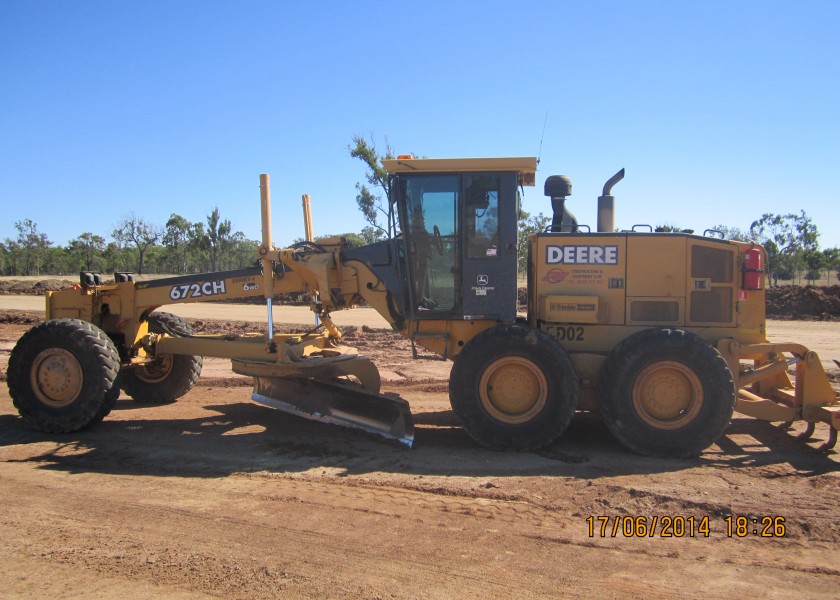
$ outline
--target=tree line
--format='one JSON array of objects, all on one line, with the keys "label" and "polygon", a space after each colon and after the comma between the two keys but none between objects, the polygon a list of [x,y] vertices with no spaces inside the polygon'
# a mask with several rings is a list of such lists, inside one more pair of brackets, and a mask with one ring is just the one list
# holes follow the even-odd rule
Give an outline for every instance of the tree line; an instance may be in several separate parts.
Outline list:
[{"label": "tree line", "polygon": [[7,238],[0,243],[0,275],[72,274],[81,271],[109,272],[132,271],[141,274],[145,272],[166,273],[190,273],[239,268],[252,264],[256,259],[259,242],[247,239],[241,231],[235,231],[229,219],[222,219],[217,207],[202,221],[192,222],[178,214],[172,214],[163,227],[131,213],[125,216],[113,227],[109,240],[97,233],[84,232],[64,246],[54,244],[45,233],[39,231],[37,223],[30,219],[14,222],[18,234],[15,239]]},{"label": "tree line", "polygon": [[[222,218],[217,207],[202,221],[192,222],[178,214],[172,214],[162,227],[131,213],[122,218],[113,228],[110,241],[93,232],[84,232],[64,246],[54,245],[33,220],[27,219],[14,223],[18,234],[16,239],[6,238],[0,245],[0,275],[72,274],[81,271],[115,272],[123,271],[184,274],[242,268],[255,263],[259,241],[247,239],[241,231],[234,231],[230,220]],[[765,267],[769,285],[778,285],[780,280],[814,283],[831,273],[840,280],[840,248],[818,249],[818,227],[803,210],[796,214],[779,215],[767,213],[752,223],[748,231],[719,224],[709,233],[723,238],[744,241],[754,240],[764,246],[768,263]],[[521,210],[518,226],[518,252],[520,273],[527,269],[528,238],[530,234],[545,231],[552,219],[542,213],[533,215]],[[389,228],[368,225],[359,233],[343,233],[350,247],[360,246],[393,236],[398,226],[391,214]],[[667,223],[656,226],[656,231],[687,231],[680,227]]]},{"label": "tree line", "polygon": [[810,284],[819,279],[823,271],[832,272],[840,280],[840,248],[834,247],[820,250],[818,242],[819,236],[817,225],[801,210],[799,214],[792,214],[781,215],[766,213],[751,224],[748,237],[757,241],[764,246],[768,263],[767,268],[768,278],[777,286],[779,280],[791,280],[803,273]]}]

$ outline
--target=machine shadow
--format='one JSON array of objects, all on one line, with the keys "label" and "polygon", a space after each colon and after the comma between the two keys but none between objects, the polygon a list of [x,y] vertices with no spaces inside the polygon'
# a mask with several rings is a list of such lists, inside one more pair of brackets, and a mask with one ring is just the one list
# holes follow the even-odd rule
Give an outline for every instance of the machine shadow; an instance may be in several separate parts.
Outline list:
[{"label": "machine shadow", "polygon": [[751,467],[784,463],[794,466],[800,474],[820,474],[837,470],[839,465],[828,456],[791,439],[789,434],[753,419],[737,418],[717,446],[706,451],[701,457],[689,459],[666,459],[637,456],[614,440],[596,414],[578,413],[561,440],[541,450],[530,452],[498,452],[481,447],[465,433],[450,410],[428,410],[415,413],[416,432],[414,449],[375,435],[307,420],[250,403],[232,403],[202,406],[204,414],[196,418],[144,419],[143,408],[121,399],[117,419],[111,418],[83,431],[69,434],[48,434],[32,431],[21,418],[11,415],[0,416],[0,449],[12,445],[30,445],[33,451],[29,457],[10,459],[6,462],[33,462],[46,469],[79,472],[213,478],[238,473],[292,474],[326,470],[338,476],[384,473],[430,476],[555,476],[580,479],[593,479],[635,474],[654,474],[714,466]]}]

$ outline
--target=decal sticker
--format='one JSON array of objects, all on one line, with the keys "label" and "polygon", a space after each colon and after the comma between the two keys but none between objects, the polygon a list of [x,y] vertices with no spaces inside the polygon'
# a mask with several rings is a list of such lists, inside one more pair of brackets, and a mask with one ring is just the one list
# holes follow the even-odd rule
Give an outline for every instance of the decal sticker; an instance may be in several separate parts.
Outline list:
[{"label": "decal sticker", "polygon": [[218,281],[199,282],[173,286],[170,290],[169,297],[174,301],[190,298],[217,295],[226,293],[225,284],[225,280],[216,280]]},{"label": "decal sticker", "polygon": [[546,332],[557,340],[563,342],[581,342],[586,340],[584,327],[578,326],[549,326],[545,328]]},{"label": "decal sticker", "polygon": [[570,272],[559,268],[555,268],[550,270],[542,280],[549,283],[560,283],[564,281],[568,276]]},{"label": "decal sticker", "polygon": [[569,271],[559,268],[555,268],[548,271],[542,279],[542,281],[552,284],[559,284],[564,282],[568,285],[589,286],[595,285],[601,287],[604,283],[604,274],[602,269],[583,269],[577,268]]},{"label": "decal sticker", "polygon": [[549,311],[562,311],[566,312],[570,311],[577,312],[594,312],[596,308],[595,304],[569,303],[549,302]]},{"label": "decal sticker", "polygon": [[485,274],[481,274],[476,277],[476,281],[478,285],[485,286],[489,283],[489,276]]},{"label": "decal sticker", "polygon": [[256,283],[246,283],[244,284],[243,285],[243,291],[251,291],[259,289],[259,285]]}]

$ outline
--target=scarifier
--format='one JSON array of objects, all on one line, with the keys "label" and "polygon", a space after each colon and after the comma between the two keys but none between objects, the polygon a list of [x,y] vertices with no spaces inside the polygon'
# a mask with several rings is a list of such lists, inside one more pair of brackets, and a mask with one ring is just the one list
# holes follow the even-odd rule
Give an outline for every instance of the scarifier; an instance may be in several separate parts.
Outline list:
[{"label": "scarifier", "polygon": [[[668,233],[636,226],[630,231],[615,232],[613,186],[625,176],[623,169],[607,181],[598,203],[597,230],[580,224],[565,204],[572,187],[567,177],[550,176],[544,184],[554,212],[550,228],[528,237],[528,315],[517,314],[517,226],[521,188],[535,185],[535,158],[421,159],[405,156],[383,161],[391,179],[391,203],[399,215],[399,237],[351,249],[341,237],[312,241],[307,197],[303,197],[307,241],[279,250],[271,242],[269,177],[261,174],[262,241],[256,267],[139,282],[129,273],[118,273],[106,283],[98,273],[83,272],[75,289],[47,294],[47,321],[24,334],[10,355],[8,385],[19,414],[35,429],[52,432],[74,432],[104,419],[122,390],[138,402],[170,402],[188,392],[200,374],[203,356],[231,358],[233,370],[254,378],[253,400],[305,417],[358,428],[412,445],[415,433],[407,401],[393,394],[381,395],[379,373],[370,360],[341,343],[342,335],[331,319],[331,312],[367,302],[405,338],[453,362],[449,388],[452,407],[467,433],[484,446],[525,451],[548,445],[560,437],[576,411],[599,411],[609,430],[627,447],[646,455],[689,456],[700,452],[723,435],[734,411],[790,426],[795,420],[807,423],[802,438],[810,438],[817,422],[829,425],[824,451],[834,446],[840,426],[840,404],[817,355],[801,345],[766,340],[764,250],[755,243],[726,240],[712,231]],[[197,335],[183,319],[157,309],[168,304],[253,298],[266,297],[267,323],[265,335]],[[272,301],[281,294],[310,292],[320,328],[300,334],[276,334],[273,329]]]}]

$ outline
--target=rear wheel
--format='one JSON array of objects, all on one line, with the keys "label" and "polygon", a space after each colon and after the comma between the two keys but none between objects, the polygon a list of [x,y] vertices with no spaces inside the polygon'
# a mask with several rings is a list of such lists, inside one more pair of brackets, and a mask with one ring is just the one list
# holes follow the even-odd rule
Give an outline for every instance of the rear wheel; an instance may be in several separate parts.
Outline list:
[{"label": "rear wheel", "polygon": [[[172,402],[186,394],[193,386],[200,376],[203,360],[202,356],[161,354],[151,363],[124,368],[121,374],[122,389],[138,403],[165,403]],[[173,314],[164,312],[156,313],[149,316],[149,329],[151,333],[175,335],[191,335],[193,331],[191,325],[181,318]]]},{"label": "rear wheel", "polygon": [[450,398],[453,409],[468,434],[481,444],[494,449],[528,450],[542,447],[557,439],[567,427],[576,408],[578,395],[578,381],[573,365],[563,348],[551,336],[525,325],[515,324],[501,326],[485,331],[474,338],[455,359],[450,379]]},{"label": "rear wheel", "polygon": [[18,342],[10,355],[8,371],[8,383],[10,395],[21,416],[35,429],[47,432],[62,433],[76,431],[101,420],[111,411],[119,394],[119,387],[116,382],[120,366],[119,355],[113,343],[105,332],[88,322],[72,319],[57,319],[48,321],[29,330]]},{"label": "rear wheel", "polygon": [[599,386],[600,409],[604,422],[619,441],[640,454],[671,457],[684,457],[697,455],[721,436],[730,420],[735,404],[735,391],[732,376],[725,360],[716,349],[696,335],[677,329],[651,329],[630,336],[615,348],[607,360],[601,374]]}]

